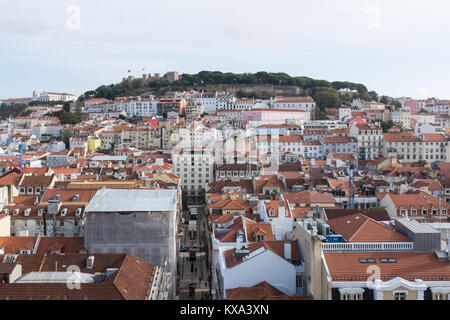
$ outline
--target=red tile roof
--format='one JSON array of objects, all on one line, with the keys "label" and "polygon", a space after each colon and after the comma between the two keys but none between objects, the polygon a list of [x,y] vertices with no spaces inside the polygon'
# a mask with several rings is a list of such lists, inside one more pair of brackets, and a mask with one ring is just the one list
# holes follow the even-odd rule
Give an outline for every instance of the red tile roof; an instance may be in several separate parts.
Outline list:
[{"label": "red tile roof", "polygon": [[34,248],[37,238],[38,237],[0,237],[0,249],[4,249],[4,254],[19,254],[21,249],[22,250],[31,250]]},{"label": "red tile roof", "polygon": [[[396,277],[400,277],[409,281],[413,281],[416,279],[421,279],[425,281],[450,281],[450,265],[448,261],[439,261],[434,253],[398,252],[344,252],[334,253],[324,252],[327,266],[333,281],[366,281],[368,276],[367,271],[368,265],[377,265],[380,269],[380,280],[385,281],[390,280]],[[397,262],[393,263],[381,263],[381,258],[395,258]],[[361,263],[359,259],[375,259],[377,263]]]},{"label": "red tile roof", "polygon": [[333,231],[342,235],[347,242],[408,242],[411,240],[403,235],[391,229],[384,224],[362,214],[355,214],[330,220],[327,222]]},{"label": "red tile roof", "polygon": [[284,193],[283,196],[286,200],[288,200],[290,204],[302,204],[329,203],[334,204],[335,200],[331,194],[327,193],[321,193],[314,191],[300,191],[298,192]]},{"label": "red tile roof", "polygon": [[227,300],[309,300],[309,297],[292,297],[285,294],[271,285],[270,283],[264,281],[252,287],[242,287],[231,289],[226,289]]},{"label": "red tile roof", "polygon": [[[64,297],[70,300],[143,300],[148,298],[155,273],[156,267],[142,259],[130,254],[92,254],[94,257],[94,269],[86,269],[86,259],[92,255],[82,254],[69,254],[65,255],[53,254],[47,254],[45,255],[20,255],[17,262],[23,265],[23,274],[33,272],[55,271],[55,266],[59,266],[59,271],[64,271],[68,266],[75,265],[80,267],[80,272],[94,274],[97,272],[106,273],[106,268],[117,268],[117,271],[104,280],[92,283],[82,283],[80,289],[76,290],[69,289],[66,283],[22,283],[0,284],[0,299],[4,301],[7,296],[12,300],[26,300],[30,296],[34,300],[41,300],[45,299],[60,300]],[[0,260],[4,257],[0,255]]]}]

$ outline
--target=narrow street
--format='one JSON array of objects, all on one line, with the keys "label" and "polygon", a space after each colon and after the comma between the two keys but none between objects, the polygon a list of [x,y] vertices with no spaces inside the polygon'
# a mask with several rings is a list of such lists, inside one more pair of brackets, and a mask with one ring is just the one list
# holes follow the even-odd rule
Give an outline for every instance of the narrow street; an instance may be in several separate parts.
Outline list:
[{"label": "narrow street", "polygon": [[180,242],[181,249],[178,253],[178,263],[179,277],[178,281],[179,291],[179,300],[195,300],[210,299],[210,285],[209,276],[210,278],[207,250],[207,238],[206,217],[202,206],[189,206],[189,208],[197,208],[197,219],[193,219],[187,211],[182,214],[186,222],[183,225],[183,235]]}]

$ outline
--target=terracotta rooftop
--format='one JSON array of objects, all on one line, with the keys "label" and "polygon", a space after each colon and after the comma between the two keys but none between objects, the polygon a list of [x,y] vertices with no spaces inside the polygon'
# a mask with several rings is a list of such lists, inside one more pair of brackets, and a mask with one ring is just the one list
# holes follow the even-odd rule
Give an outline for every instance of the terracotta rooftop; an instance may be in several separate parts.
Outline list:
[{"label": "terracotta rooftop", "polygon": [[226,289],[227,300],[309,300],[309,297],[292,297],[285,294],[264,280],[263,282],[251,287],[242,287],[231,289]]},{"label": "terracotta rooftop", "polygon": [[329,220],[327,222],[333,231],[342,235],[347,242],[408,242],[411,240],[403,235],[391,229],[384,224],[368,217],[362,214],[356,214]]},{"label": "terracotta rooftop", "polygon": [[21,182],[19,187],[33,187],[37,186],[44,187],[48,187],[51,183],[53,179],[53,176],[25,176]]},{"label": "terracotta rooftop", "polygon": [[336,218],[348,216],[356,214],[362,214],[375,220],[376,221],[388,221],[391,219],[386,209],[376,209],[372,208],[366,209],[353,209],[331,208],[325,208],[324,211],[328,220],[336,219]]},{"label": "terracotta rooftop", "polygon": [[321,203],[334,204],[335,200],[331,194],[327,193],[321,193],[314,191],[300,191],[298,192],[284,193],[283,196],[286,200],[288,200],[290,204],[306,204]]},{"label": "terracotta rooftop", "polygon": [[[17,262],[22,263],[23,267],[22,273],[37,272],[55,271],[55,266],[59,266],[60,271],[65,271],[68,266],[75,265],[80,267],[80,272],[94,274],[97,272],[106,273],[106,268],[116,268],[118,270],[104,280],[92,283],[81,283],[81,288],[77,290],[69,289],[66,283],[22,283],[0,284],[0,299],[3,300],[7,297],[12,300],[25,300],[31,298],[34,300],[42,300],[46,299],[57,300],[67,299],[72,300],[142,300],[147,299],[150,289],[152,285],[156,267],[142,259],[130,254],[92,254],[94,257],[94,269],[86,269],[86,259],[92,255],[82,254],[69,254],[65,255],[51,254],[44,255],[23,255],[19,256]],[[1,255],[0,259],[4,259]]]},{"label": "terracotta rooftop", "polygon": [[[396,277],[400,277],[406,280],[413,281],[416,279],[421,279],[425,281],[450,281],[450,265],[448,261],[439,261],[434,253],[398,252],[347,252],[332,253],[324,252],[327,265],[333,281],[367,281],[367,271],[368,263],[361,263],[359,259],[374,259],[376,263],[370,263],[370,265],[377,265],[380,269],[380,280],[385,281],[390,280]],[[379,259],[392,258],[397,262],[389,263],[384,263]]]}]

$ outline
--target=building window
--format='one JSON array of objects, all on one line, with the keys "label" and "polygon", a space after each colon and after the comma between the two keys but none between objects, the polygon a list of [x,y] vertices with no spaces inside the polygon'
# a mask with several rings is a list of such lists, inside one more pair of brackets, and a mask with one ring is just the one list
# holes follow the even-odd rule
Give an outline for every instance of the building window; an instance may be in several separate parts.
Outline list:
[{"label": "building window", "polygon": [[407,293],[405,292],[394,292],[394,300],[406,300],[406,297]]},{"label": "building window", "polygon": [[433,300],[445,300],[443,298],[443,294],[439,293],[436,293],[435,295],[435,299]]},{"label": "building window", "polygon": [[301,274],[297,274],[296,277],[296,286],[297,288],[301,288],[303,285],[303,276]]},{"label": "building window", "polygon": [[351,295],[349,294],[343,294],[342,296],[342,300],[351,300]]}]

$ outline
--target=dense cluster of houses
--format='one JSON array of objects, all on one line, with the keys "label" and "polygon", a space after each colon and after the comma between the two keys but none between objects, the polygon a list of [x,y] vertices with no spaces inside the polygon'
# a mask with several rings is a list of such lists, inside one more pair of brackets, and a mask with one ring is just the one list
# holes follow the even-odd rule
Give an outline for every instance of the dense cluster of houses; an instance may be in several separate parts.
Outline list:
[{"label": "dense cluster of houses", "polygon": [[[212,296],[219,299],[240,299],[411,300],[450,300],[450,263],[448,251],[448,234],[450,227],[450,153],[448,125],[444,106],[449,102],[437,100],[421,102],[404,99],[402,110],[392,111],[379,101],[368,102],[358,99],[350,106],[327,111],[330,120],[314,120],[315,101],[308,97],[276,97],[266,100],[236,98],[233,94],[217,92],[175,92],[163,97],[129,97],[86,100],[82,109],[83,121],[75,125],[62,125],[57,118],[36,113],[0,122],[2,148],[0,157],[0,299],[160,299],[176,297],[177,255],[183,230],[182,212],[186,203],[201,206],[206,213],[211,273],[210,279]],[[79,266],[83,291],[65,290],[68,266]],[[398,126],[384,132],[380,121],[393,120]]]}]

